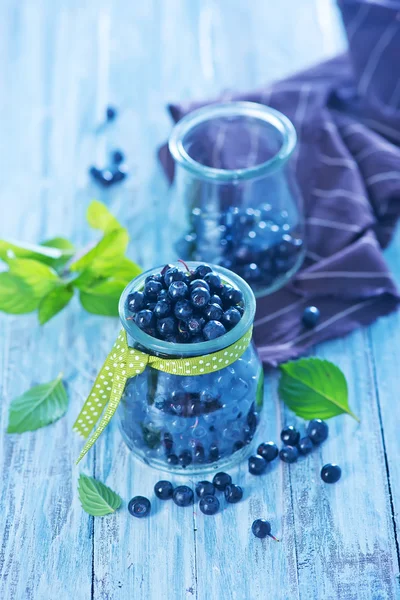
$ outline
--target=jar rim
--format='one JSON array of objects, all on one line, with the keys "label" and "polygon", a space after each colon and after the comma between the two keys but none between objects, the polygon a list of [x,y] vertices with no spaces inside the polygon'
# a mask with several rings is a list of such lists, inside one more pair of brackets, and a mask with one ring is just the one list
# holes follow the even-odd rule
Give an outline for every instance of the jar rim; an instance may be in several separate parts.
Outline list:
[{"label": "jar rim", "polygon": [[[289,158],[293,152],[297,142],[297,135],[293,124],[284,114],[273,108],[255,102],[235,101],[210,105],[194,110],[181,119],[174,127],[170,136],[168,144],[169,150],[175,161],[188,171],[203,179],[223,182],[245,180],[258,178],[274,171],[282,166]],[[282,134],[282,145],[274,156],[266,161],[252,167],[237,169],[220,169],[206,166],[193,159],[186,150],[183,143],[186,135],[196,126],[209,120],[219,117],[231,117],[234,116],[241,116],[253,118],[267,122]]]},{"label": "jar rim", "polygon": [[[185,264],[194,269],[201,264],[207,264],[229,285],[238,289],[243,293],[244,301],[244,312],[239,323],[225,334],[213,340],[193,343],[178,343],[170,342],[153,337],[139,328],[134,321],[127,319],[125,307],[128,295],[134,291],[140,291],[144,286],[146,277],[160,272],[164,265],[150,269],[142,273],[131,281],[122,292],[119,303],[119,313],[121,322],[127,334],[142,346],[153,352],[169,356],[185,357],[206,355],[217,352],[226,348],[238,341],[252,326],[255,314],[256,302],[254,294],[250,287],[240,276],[225,268],[210,263],[189,261]],[[182,267],[182,263],[176,262],[170,266]]]}]

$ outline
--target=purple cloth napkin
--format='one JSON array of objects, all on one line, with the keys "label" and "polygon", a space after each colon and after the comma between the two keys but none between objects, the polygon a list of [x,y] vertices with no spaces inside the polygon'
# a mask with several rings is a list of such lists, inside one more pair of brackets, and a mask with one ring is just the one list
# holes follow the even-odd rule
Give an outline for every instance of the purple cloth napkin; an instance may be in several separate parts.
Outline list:
[{"label": "purple cloth napkin", "polygon": [[[254,336],[261,358],[265,364],[273,365],[304,353],[308,347],[323,340],[343,335],[394,310],[400,301],[400,296],[380,250],[390,242],[400,211],[400,2],[387,0],[344,0],[339,3],[349,42],[349,53],[286,80],[254,92],[236,94],[222,100],[246,100],[269,105],[286,114],[294,123],[300,141],[294,158],[298,178],[305,202],[307,254],[303,267],[286,287],[270,295],[258,299]],[[316,305],[321,311],[321,320],[313,330],[305,330],[301,322],[303,310],[307,305]],[[210,102],[169,106],[173,120],[177,121],[189,112]],[[173,179],[173,161],[165,145],[158,154],[168,176]]]}]

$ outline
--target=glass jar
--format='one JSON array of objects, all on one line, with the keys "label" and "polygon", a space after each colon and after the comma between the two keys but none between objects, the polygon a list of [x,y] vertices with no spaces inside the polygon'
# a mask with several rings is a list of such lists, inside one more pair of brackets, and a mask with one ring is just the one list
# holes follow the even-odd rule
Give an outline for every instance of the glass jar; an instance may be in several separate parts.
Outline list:
[{"label": "glass jar", "polygon": [[[263,369],[255,348],[251,342],[242,355],[233,363],[212,373],[187,376],[167,374],[148,365],[144,372],[128,380],[118,410],[120,428],[125,442],[135,455],[151,466],[171,471],[203,472],[229,466],[241,460],[251,452],[250,444],[258,425],[263,396]],[[244,299],[244,312],[241,320],[235,327],[219,338],[206,342],[179,344],[158,339],[142,331],[129,317],[127,309],[127,298],[130,293],[142,290],[147,276],[160,272],[162,267],[147,271],[132,281],[122,293],[119,309],[121,321],[126,331],[129,346],[155,356],[166,359],[200,357],[223,350],[236,343],[252,327],[255,311],[255,297],[249,286],[237,275],[221,267],[210,265],[215,273],[221,276],[224,282],[242,291]],[[188,263],[193,270],[198,263]]]},{"label": "glass jar", "polygon": [[233,102],[208,106],[190,113],[175,125],[169,140],[169,149],[175,161],[175,174],[172,200],[170,206],[171,231],[174,237],[174,250],[179,258],[212,262],[232,270],[248,281],[257,295],[269,293],[284,285],[300,266],[305,254],[302,200],[293,171],[290,158],[296,146],[297,137],[294,127],[287,117],[272,108],[251,102]]}]

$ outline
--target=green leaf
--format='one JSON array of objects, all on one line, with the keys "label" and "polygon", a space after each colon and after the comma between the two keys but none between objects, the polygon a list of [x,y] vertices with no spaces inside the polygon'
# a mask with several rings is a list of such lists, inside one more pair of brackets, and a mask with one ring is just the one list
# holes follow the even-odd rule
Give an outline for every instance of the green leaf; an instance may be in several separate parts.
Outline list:
[{"label": "green leaf", "polygon": [[55,271],[48,266],[32,259],[14,259],[9,262],[9,273],[19,278],[30,287],[34,296],[40,299],[44,296],[61,281]]},{"label": "green leaf", "polygon": [[118,316],[118,305],[120,296],[125,286],[125,282],[109,280],[80,291],[80,301],[84,308],[89,312],[95,314],[107,316]]},{"label": "green leaf", "polygon": [[1,311],[11,314],[25,314],[34,311],[38,306],[40,300],[34,296],[32,290],[28,284],[19,277],[8,272],[0,273],[0,311]]},{"label": "green leaf", "polygon": [[116,263],[123,258],[127,248],[129,240],[128,232],[124,229],[117,229],[105,234],[97,245],[70,266],[72,272],[88,270],[92,274],[102,277],[112,276]]},{"label": "green leaf", "polygon": [[89,206],[87,212],[87,220],[89,224],[92,228],[102,230],[100,231],[107,232],[117,229],[123,228],[116,218],[112,215],[104,204],[94,199]]},{"label": "green leaf", "polygon": [[116,262],[112,275],[113,279],[126,282],[126,284],[139,275],[143,271],[136,263],[125,257]]},{"label": "green leaf", "polygon": [[346,412],[358,421],[359,420],[349,407],[347,382],[343,373],[337,366],[328,361],[315,358],[307,358],[296,361],[291,361],[280,366],[282,373],[279,385],[279,395],[288,407],[297,415],[308,420],[315,418],[327,419]]},{"label": "green leaf", "polygon": [[121,505],[122,501],[121,497],[100,481],[94,479],[83,474],[80,474],[78,485],[78,491],[81,504],[84,511],[93,516],[104,516],[115,512]]},{"label": "green leaf", "polygon": [[45,426],[57,420],[65,414],[68,404],[68,399],[66,391],[62,381],[62,373],[56,379],[48,383],[38,385],[32,388],[21,396],[13,400],[10,406],[9,413],[8,433],[22,433],[26,431],[33,431]]},{"label": "green leaf", "polygon": [[256,395],[256,404],[257,408],[261,408],[263,406],[264,388],[264,371],[265,370],[261,369],[257,386]]},{"label": "green leaf", "polygon": [[16,258],[24,258],[36,260],[45,264],[51,264],[55,261],[59,260],[63,253],[60,249],[53,247],[45,247],[38,245],[31,244],[23,242],[17,242],[6,240],[0,240],[0,259],[7,263]]},{"label": "green leaf", "polygon": [[61,255],[57,258],[48,263],[56,269],[57,269],[65,265],[74,255],[76,251],[74,246],[68,239],[61,237],[57,237],[45,241],[41,243],[41,246],[47,247],[53,249],[57,249]]},{"label": "green leaf", "polygon": [[38,310],[39,323],[42,325],[51,319],[56,314],[62,310],[70,301],[73,296],[73,289],[68,286],[59,286],[48,293],[40,302]]}]

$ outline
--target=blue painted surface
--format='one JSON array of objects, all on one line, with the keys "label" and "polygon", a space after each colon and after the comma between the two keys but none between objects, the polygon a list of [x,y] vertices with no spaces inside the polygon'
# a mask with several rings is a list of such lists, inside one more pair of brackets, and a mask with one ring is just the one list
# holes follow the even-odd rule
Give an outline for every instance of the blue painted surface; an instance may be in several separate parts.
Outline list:
[{"label": "blue painted surface", "polygon": [[[250,599],[394,599],[399,597],[399,550],[395,535],[400,507],[400,468],[398,459],[400,315],[394,315],[350,336],[316,348],[315,354],[338,363],[348,377],[351,405],[362,420],[360,425],[345,415],[330,421],[331,436],[323,447],[295,466],[276,463],[262,479],[248,477],[245,464],[233,471],[234,478],[246,488],[244,501],[208,519],[195,508],[184,509],[154,501],[154,516],[142,521],[131,519],[125,507],[114,516],[94,520],[81,510],[76,491],[79,469],[72,467],[82,443],[72,432],[72,424],[97,371],[119,328],[115,321],[88,315],[75,303],[40,330],[34,316],[0,317],[1,432],[5,432],[9,401],[36,382],[50,380],[63,370],[69,384],[70,406],[67,416],[48,428],[19,436],[2,435],[0,454],[2,481],[0,492],[0,597],[5,600],[102,599]],[[107,202],[132,233],[130,256],[148,266],[162,258],[156,218],[165,213],[169,192],[155,159],[155,147],[165,139],[171,127],[164,108],[167,101],[211,96],[225,89],[244,89],[278,78],[335,53],[343,47],[341,32],[330,0],[282,0],[278,3],[234,0],[149,0],[145,2],[3,0],[0,6],[0,70],[1,138],[0,236],[33,241],[63,233],[80,245],[89,241],[83,215],[93,195]],[[118,491],[126,502],[135,494],[151,495],[158,474],[131,459],[114,422],[81,467]],[[86,174],[88,165],[97,159],[101,164],[111,147],[122,147],[135,173],[124,186],[104,195],[90,185]],[[275,374],[267,376],[264,438],[277,440],[283,423],[295,421],[277,400]],[[251,522],[260,516],[270,519],[280,543],[257,540],[250,535]],[[344,467],[341,483],[328,487],[319,480],[319,469],[327,461],[336,461]],[[121,108],[121,116],[106,136],[93,134],[109,102]],[[399,235],[386,254],[400,284]]]}]

